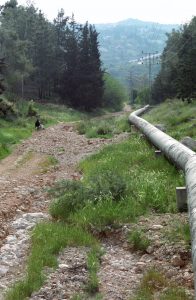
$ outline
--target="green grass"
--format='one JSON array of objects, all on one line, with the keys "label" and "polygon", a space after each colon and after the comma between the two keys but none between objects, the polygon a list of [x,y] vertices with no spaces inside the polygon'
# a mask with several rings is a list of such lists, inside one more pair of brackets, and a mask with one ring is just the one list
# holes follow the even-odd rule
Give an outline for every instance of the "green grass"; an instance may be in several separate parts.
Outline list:
[{"label": "green grass", "polygon": [[145,252],[149,245],[150,245],[150,241],[147,237],[146,239],[145,233],[140,230],[134,230],[130,232],[127,238],[128,242],[130,243],[134,250],[139,250]]},{"label": "green grass", "polygon": [[52,167],[53,167],[57,166],[59,162],[58,161],[54,156],[50,155],[48,155],[43,161],[39,163],[38,168],[41,169],[37,172],[44,173],[48,172],[51,168]]},{"label": "green grass", "polygon": [[128,114],[127,116],[123,116],[107,118],[106,120],[89,120],[91,121],[86,120],[82,121],[77,124],[77,129],[80,135],[81,134],[85,134],[87,138],[110,138],[116,134],[118,134],[122,132],[130,132],[131,128],[128,122]]},{"label": "green grass", "polygon": [[170,241],[173,242],[177,242],[182,241],[186,244],[188,248],[190,248],[191,242],[190,226],[189,225],[187,222],[182,223],[178,221],[174,221],[170,226],[169,231],[168,229],[165,233],[165,238]]},{"label": "green grass", "polygon": [[[91,247],[87,260],[87,265],[89,273],[88,283],[83,295],[74,295],[73,299],[101,299],[101,295],[97,294],[99,287],[97,272],[99,268],[100,250],[98,243],[89,232],[95,232],[104,229],[109,226],[117,227],[124,223],[136,221],[139,216],[154,212],[159,213],[176,213],[176,202],[175,187],[184,185],[184,175],[162,157],[156,158],[154,154],[154,149],[144,140],[136,134],[132,134],[130,139],[119,144],[107,146],[103,150],[81,162],[78,168],[83,174],[83,181],[61,181],[50,191],[51,195],[55,200],[50,208],[50,212],[54,218],[54,223],[39,224],[33,232],[31,253],[28,261],[27,274],[26,278],[15,286],[7,295],[7,300],[21,300],[29,296],[43,284],[44,280],[43,270],[45,266],[56,267],[56,256],[63,247],[84,245]],[[148,272],[144,279],[134,300],[153,300],[154,295],[159,292],[162,300],[189,300],[184,291],[169,284],[164,276],[155,270]],[[147,248],[148,241],[142,244],[143,233],[137,233],[129,239],[143,251]],[[109,120],[103,128],[112,127],[112,133],[125,131],[125,120],[119,120],[120,130],[117,125],[111,125],[113,121]],[[53,120],[57,120],[58,112],[53,114],[48,124],[52,124]],[[92,125],[88,125],[87,130],[83,128],[83,133],[87,133],[89,129],[92,130]],[[96,129],[100,121],[95,125]],[[108,136],[105,132],[102,136]],[[83,123],[83,127],[87,126]]]},{"label": "green grass", "polygon": [[12,150],[14,145],[29,137],[32,133],[34,124],[31,120],[27,119],[24,125],[22,119],[20,119],[21,123],[17,120],[12,121],[7,121],[0,119],[0,125],[1,129],[0,136],[0,159],[1,159],[8,155]]},{"label": "green grass", "polygon": [[190,296],[186,294],[185,290],[180,287],[178,287],[173,283],[169,281],[166,278],[161,272],[154,269],[151,269],[146,272],[139,287],[135,297],[130,298],[130,300],[152,300],[156,299],[165,300],[193,300],[193,297]]},{"label": "green grass", "polygon": [[132,135],[131,139],[120,144],[107,146],[100,152],[86,159],[80,163],[80,170],[84,173],[82,182],[74,183],[73,187],[67,182],[60,182],[53,190],[53,195],[56,199],[50,210],[53,217],[74,224],[78,224],[82,227],[92,229],[101,230],[106,226],[110,225],[117,226],[122,223],[136,220],[138,216],[152,212],[162,213],[171,212],[176,212],[176,202],[175,187],[184,185],[184,177],[182,173],[178,171],[162,157],[157,159],[154,155],[154,151],[146,142],[136,135]]},{"label": "green grass", "polygon": [[32,292],[39,289],[44,282],[45,278],[43,271],[44,267],[57,267],[57,262],[56,255],[64,248],[68,246],[88,246],[95,250],[93,250],[95,254],[99,246],[96,240],[89,234],[78,227],[71,227],[61,223],[44,223],[37,225],[32,235],[32,247],[30,256],[28,260],[27,267],[27,274],[25,279],[15,284],[15,286],[7,293],[6,300],[22,300],[31,295]]},{"label": "green grass", "polygon": [[100,250],[101,249],[96,248],[94,249],[92,249],[88,254],[87,262],[87,266],[89,273],[88,284],[87,282],[86,289],[87,293],[91,294],[95,294],[98,293],[99,289],[99,282],[97,274],[98,271],[100,266],[100,258],[102,254]]},{"label": "green grass", "polygon": [[170,135],[176,139],[179,140],[186,136],[189,136],[196,139],[196,100],[189,104],[187,102],[183,102],[179,100],[168,100],[162,104],[153,109],[143,117],[148,121],[153,124],[165,124],[166,128],[166,133]]}]

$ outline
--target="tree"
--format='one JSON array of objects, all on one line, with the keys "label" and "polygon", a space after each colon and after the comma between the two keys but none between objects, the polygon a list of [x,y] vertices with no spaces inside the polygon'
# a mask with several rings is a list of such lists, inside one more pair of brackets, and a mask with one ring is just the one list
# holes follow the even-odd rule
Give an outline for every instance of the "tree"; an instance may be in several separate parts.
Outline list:
[{"label": "tree", "polygon": [[93,26],[89,26],[87,22],[82,29],[81,35],[81,39],[79,45],[79,54],[78,77],[78,87],[77,94],[76,99],[77,97],[77,103],[79,107],[83,107],[84,109],[89,111],[97,107],[101,107],[103,103],[103,94],[104,90],[103,88],[104,84],[103,77],[103,72],[101,68],[101,64],[100,55],[98,47],[98,34]]},{"label": "tree", "polygon": [[177,92],[179,97],[184,98],[188,98],[188,99],[194,96],[196,96],[196,17],[194,17],[190,23],[189,25],[185,25],[182,33],[181,40],[181,45],[182,45],[178,52],[179,62],[178,70],[177,87]]},{"label": "tree", "polygon": [[9,0],[11,1],[5,3],[5,4],[1,10],[0,20],[1,24],[0,29],[0,37],[1,35],[0,42],[0,55],[5,57],[5,61],[7,66],[5,74],[5,78],[8,86],[11,91],[16,92],[19,90],[23,89],[23,81],[25,77],[29,75],[32,69],[32,65],[27,55],[27,44],[25,40],[21,40],[17,31],[18,22],[20,13],[23,9],[17,7],[17,1],[13,0]]},{"label": "tree", "polygon": [[121,83],[116,79],[111,76],[111,75],[106,73],[104,76],[104,89],[103,102],[103,106],[111,109],[115,111],[118,111],[122,109],[123,105],[124,102],[128,101],[128,96],[126,93],[125,89]]},{"label": "tree", "polygon": [[3,84],[3,70],[5,66],[4,59],[1,58],[0,61],[0,95],[4,92],[5,88]]},{"label": "tree", "polygon": [[172,98],[176,96],[180,98],[190,100],[191,98],[196,96],[196,17],[194,17],[189,24],[185,24],[180,30],[176,31],[175,30],[168,36],[168,40],[165,48],[163,52],[162,59],[161,70],[154,82],[152,90],[153,100],[154,103],[160,103],[158,102],[163,101],[168,97]]},{"label": "tree", "polygon": [[83,27],[75,22],[74,16],[70,17],[65,16],[62,9],[53,23],[49,22],[44,16],[42,12],[37,9],[31,4],[26,7],[18,5],[16,0],[10,0],[0,7],[0,57],[4,57],[7,65],[5,76],[5,80],[9,91],[23,96],[32,95],[41,99],[50,97],[54,93],[60,95],[63,103],[72,105],[77,108],[82,108],[90,110],[102,105],[103,87],[103,72],[101,68],[100,54],[98,47],[98,34],[93,26],[86,24]]}]

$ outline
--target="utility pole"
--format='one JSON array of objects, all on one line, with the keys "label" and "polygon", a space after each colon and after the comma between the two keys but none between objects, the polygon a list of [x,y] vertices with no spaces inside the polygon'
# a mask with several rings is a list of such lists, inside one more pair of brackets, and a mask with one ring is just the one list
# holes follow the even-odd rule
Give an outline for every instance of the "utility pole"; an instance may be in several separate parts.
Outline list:
[{"label": "utility pole", "polygon": [[160,53],[159,55],[158,51],[154,52],[148,52],[146,53],[142,51],[142,58],[140,60],[142,64],[146,64],[148,67],[148,71],[149,93],[149,104],[151,100],[152,84],[152,66],[158,64],[159,64]]}]

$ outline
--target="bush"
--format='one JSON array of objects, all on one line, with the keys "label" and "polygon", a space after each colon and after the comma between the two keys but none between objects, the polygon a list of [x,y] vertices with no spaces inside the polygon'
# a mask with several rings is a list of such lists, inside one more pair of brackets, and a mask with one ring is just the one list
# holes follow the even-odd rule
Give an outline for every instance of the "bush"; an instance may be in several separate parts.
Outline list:
[{"label": "bush", "polygon": [[32,100],[28,103],[27,116],[30,117],[37,116],[38,113],[35,107],[34,101]]},{"label": "bush", "polygon": [[89,181],[88,185],[80,181],[72,181],[68,180],[57,184],[50,192],[56,199],[52,204],[50,208],[50,212],[53,217],[58,219],[62,219],[66,220],[70,214],[75,212],[83,208],[88,204],[91,203],[94,205],[98,202],[104,201],[107,197],[116,202],[120,201],[126,193],[127,186],[123,178],[119,174],[115,174],[110,171],[103,174],[97,174],[93,177]]},{"label": "bush", "polygon": [[103,173],[97,173],[89,179],[92,191],[93,192],[95,196],[104,195],[104,197],[108,195],[111,197],[113,201],[118,201],[122,199],[122,197],[126,195],[127,188],[127,184],[125,180],[122,175],[119,174],[121,173],[113,173],[115,172],[111,170],[107,171],[107,170]]},{"label": "bush", "polygon": [[[59,196],[52,204],[50,208],[50,212],[51,214],[54,218],[67,219],[70,213],[74,212],[79,209],[83,207],[87,197],[88,191],[86,187],[84,186],[82,182],[78,181],[72,181],[68,180],[63,182],[63,187]],[[54,194],[54,189],[53,192]]]},{"label": "bush", "polygon": [[110,125],[111,124],[105,123],[107,122],[103,122],[99,125],[98,126],[96,130],[96,133],[99,135],[104,135],[112,133],[112,129]]},{"label": "bush", "polygon": [[78,133],[82,135],[86,133],[87,127],[87,123],[83,121],[79,122],[76,127],[76,128],[78,132]]},{"label": "bush", "polygon": [[0,142],[0,159],[1,159],[7,156],[10,152],[8,148],[5,144],[1,144]]},{"label": "bush", "polygon": [[104,107],[110,108],[114,111],[118,111],[122,109],[123,105],[123,103],[128,101],[128,96],[125,89],[118,80],[114,79],[111,75],[107,74],[105,74],[104,77],[104,93],[103,97],[104,101]]},{"label": "bush", "polygon": [[150,244],[150,240],[147,238],[145,236],[143,232],[138,230],[135,230],[131,232],[128,237],[128,242],[133,246],[134,250],[140,250],[144,252],[145,252],[148,247]]},{"label": "bush", "polygon": [[14,104],[5,99],[6,98],[1,97],[0,100],[0,117],[5,118],[10,117],[14,117],[18,114],[17,113],[14,107]]}]

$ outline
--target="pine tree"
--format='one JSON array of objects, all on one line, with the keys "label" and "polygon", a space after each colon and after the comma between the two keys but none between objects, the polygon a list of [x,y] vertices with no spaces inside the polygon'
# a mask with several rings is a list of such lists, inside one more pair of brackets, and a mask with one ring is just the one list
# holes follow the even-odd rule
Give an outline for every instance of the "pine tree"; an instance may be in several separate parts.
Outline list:
[{"label": "pine tree", "polygon": [[178,72],[177,85],[177,92],[179,97],[184,99],[185,98],[189,99],[190,98],[194,96],[196,96],[196,17],[194,17],[189,25],[185,25],[182,33],[181,42],[181,47],[178,54],[179,60]]},{"label": "pine tree", "polygon": [[81,39],[79,45],[80,51],[79,56],[78,75],[78,79],[79,87],[78,85],[77,105],[82,108],[89,111],[97,107],[101,107],[103,102],[103,87],[104,83],[103,78],[103,72],[101,68],[100,54],[98,48],[98,35],[94,27],[90,26],[86,23],[82,29]]},{"label": "pine tree", "polygon": [[0,61],[0,95],[4,92],[5,88],[3,84],[3,70],[5,66],[4,59],[1,58]]}]

